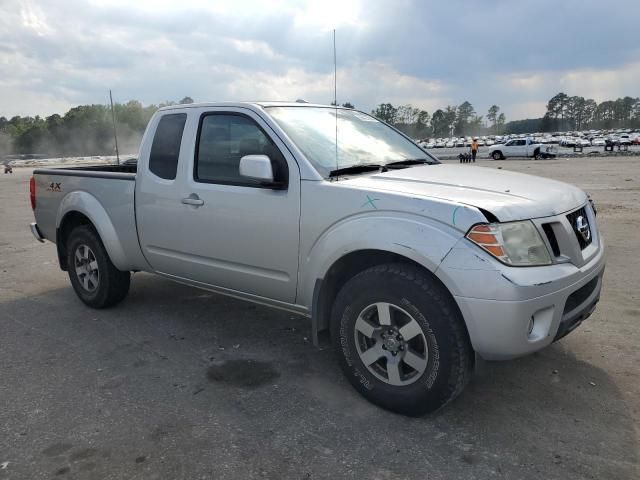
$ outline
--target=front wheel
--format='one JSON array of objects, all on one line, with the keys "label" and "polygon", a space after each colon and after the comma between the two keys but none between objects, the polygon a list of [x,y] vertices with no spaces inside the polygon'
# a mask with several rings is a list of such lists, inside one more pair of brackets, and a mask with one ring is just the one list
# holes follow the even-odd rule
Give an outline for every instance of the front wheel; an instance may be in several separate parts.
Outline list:
[{"label": "front wheel", "polygon": [[426,272],[407,264],[387,264],[370,268],[349,280],[338,294],[332,313],[332,337],[343,371],[354,387],[370,401],[384,408],[407,415],[415,416],[434,411],[451,401],[463,390],[473,369],[474,355],[459,310],[446,290]]},{"label": "front wheel", "polygon": [[129,291],[130,283],[130,272],[118,270],[111,261],[103,244],[95,230],[89,226],[79,226],[72,231],[67,242],[67,270],[72,285],[78,297],[88,306],[99,309],[112,306],[123,300]]},{"label": "front wheel", "polygon": [[501,160],[503,157],[501,152],[499,151],[494,151],[492,154],[492,158],[495,160]]}]

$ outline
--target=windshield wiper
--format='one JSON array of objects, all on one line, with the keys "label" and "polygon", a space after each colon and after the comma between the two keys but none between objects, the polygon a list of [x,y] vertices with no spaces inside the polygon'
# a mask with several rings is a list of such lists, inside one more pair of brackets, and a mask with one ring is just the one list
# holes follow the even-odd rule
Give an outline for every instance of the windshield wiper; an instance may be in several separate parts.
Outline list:
[{"label": "windshield wiper", "polygon": [[329,177],[334,177],[343,174],[354,174],[372,171],[376,170],[381,171],[387,171],[386,165],[376,164],[358,164],[353,166],[344,167],[333,170],[329,172]]},{"label": "windshield wiper", "polygon": [[393,167],[399,168],[406,167],[414,165],[427,164],[432,165],[437,163],[426,159],[407,159],[391,162],[384,164],[385,167],[390,168],[395,168]]},{"label": "windshield wiper", "polygon": [[335,177],[344,174],[357,174],[377,170],[384,173],[390,169],[395,169],[406,168],[413,165],[418,165],[427,164],[432,165],[438,163],[425,159],[405,159],[403,160],[395,161],[384,164],[358,164],[336,169],[329,172],[329,177]]}]

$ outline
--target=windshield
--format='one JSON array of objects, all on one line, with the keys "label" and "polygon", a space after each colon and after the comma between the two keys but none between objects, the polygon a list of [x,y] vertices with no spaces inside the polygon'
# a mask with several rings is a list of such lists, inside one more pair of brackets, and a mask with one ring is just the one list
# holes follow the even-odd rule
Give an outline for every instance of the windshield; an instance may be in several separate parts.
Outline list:
[{"label": "windshield", "polygon": [[395,130],[371,116],[355,110],[338,109],[337,136],[338,142],[336,162],[336,109],[328,107],[306,107],[289,106],[285,107],[268,107],[268,112],[320,173],[327,177],[331,171],[359,165],[383,164],[406,160],[425,160],[431,162],[437,161]]}]

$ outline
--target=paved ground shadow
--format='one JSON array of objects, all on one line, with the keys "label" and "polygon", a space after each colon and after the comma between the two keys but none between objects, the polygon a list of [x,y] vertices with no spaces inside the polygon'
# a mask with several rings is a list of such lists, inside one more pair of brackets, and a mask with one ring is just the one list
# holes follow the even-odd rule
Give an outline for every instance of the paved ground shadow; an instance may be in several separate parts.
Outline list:
[{"label": "paved ground shadow", "polygon": [[[285,313],[200,291],[145,274],[135,274],[129,298],[120,306],[104,311],[90,310],[77,300],[70,287],[51,290],[43,294],[0,304],[3,331],[0,343],[0,397],[3,401],[0,418],[4,433],[0,441],[1,462],[10,461],[0,478],[45,478],[71,476],[75,478],[131,477],[196,478],[204,475],[219,478],[547,478],[638,478],[638,445],[631,416],[619,390],[606,372],[578,359],[561,342],[531,357],[504,363],[478,362],[477,372],[463,396],[443,410],[426,418],[412,419],[386,412],[363,400],[341,375],[330,348],[316,350],[310,343],[309,322]],[[260,367],[259,381],[252,377],[251,366]],[[219,367],[223,365],[241,365],[225,373]]]}]

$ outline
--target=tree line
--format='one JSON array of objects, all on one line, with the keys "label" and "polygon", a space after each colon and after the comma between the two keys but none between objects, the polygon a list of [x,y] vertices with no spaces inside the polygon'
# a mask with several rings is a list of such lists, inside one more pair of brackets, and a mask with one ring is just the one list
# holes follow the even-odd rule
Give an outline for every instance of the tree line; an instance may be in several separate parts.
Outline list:
[{"label": "tree line", "polygon": [[448,106],[443,109],[438,109],[431,114],[410,104],[397,106],[387,103],[380,103],[371,113],[378,118],[394,126],[413,138],[441,137],[514,133],[555,132],[574,130],[597,129],[640,128],[640,99],[627,96],[613,100],[607,100],[600,103],[580,96],[569,96],[562,92],[555,95],[548,101],[545,115],[540,118],[518,120],[507,122],[505,116],[497,105],[492,105],[484,116],[478,115],[470,102],[466,101],[457,106]]},{"label": "tree line", "polygon": [[[115,148],[111,110],[108,105],[82,105],[71,109],[63,115],[54,114],[44,118],[39,116],[31,117],[15,116],[9,119],[0,115],[0,155],[13,154],[45,154],[53,156],[80,156],[111,155],[115,154]],[[132,153],[137,151],[141,137],[151,116],[158,108],[178,103],[182,104],[193,103],[191,97],[185,97],[178,102],[168,101],[159,105],[143,106],[139,101],[133,100],[123,104],[118,103],[114,104],[118,142],[122,153]]]},{"label": "tree line", "polygon": [[596,129],[634,128],[640,127],[640,98],[634,98],[627,96],[613,100],[608,100],[598,103],[592,99],[586,99],[580,96],[569,96],[561,91],[552,97],[547,104],[547,111],[539,123],[541,131],[556,131]]},{"label": "tree line", "polygon": [[[498,105],[492,105],[485,115],[478,115],[471,103],[466,101],[459,105],[450,105],[431,113],[410,104],[395,106],[390,103],[380,103],[371,113],[376,117],[394,126],[413,138],[441,137],[511,133],[525,133],[593,129],[640,128],[640,99],[627,96],[598,103],[594,100],[578,96],[569,96],[562,92],[553,96],[547,103],[547,110],[544,117],[507,122]],[[9,119],[0,115],[0,155],[15,153],[39,153],[55,156],[85,156],[114,154],[113,128],[110,107],[106,105],[82,105],[71,109],[63,115],[54,114],[47,117],[15,116]],[[122,153],[132,153],[137,151],[140,139],[149,120],[157,109],[165,105],[192,103],[191,97],[185,97],[178,102],[169,101],[158,105],[143,106],[138,100],[114,105],[118,138]],[[343,106],[349,108],[355,107],[347,101]]]},{"label": "tree line", "polygon": [[499,133],[503,131],[506,123],[506,118],[497,105],[492,105],[488,110],[486,116],[478,115],[470,102],[466,101],[457,106],[449,105],[443,109],[438,109],[431,114],[426,111],[408,104],[395,107],[389,103],[379,104],[370,114],[392,125],[413,138],[442,137],[473,135],[485,135],[493,133]]},{"label": "tree line", "polygon": [[[94,105],[75,106],[63,115],[54,114],[47,117],[15,116],[9,119],[0,116],[0,155],[15,153],[20,154],[44,154],[52,156],[80,156],[113,155],[115,151],[111,111],[109,105]],[[470,102],[466,101],[458,106],[448,106],[444,109],[438,109],[432,114],[408,104],[395,107],[389,103],[380,104],[372,114],[414,138],[447,137],[453,135],[474,135],[496,133],[504,130],[505,116],[495,104],[487,111],[486,120],[476,113]],[[141,137],[150,118],[157,109],[166,105],[192,103],[191,97],[186,97],[178,102],[166,102],[159,105],[144,106],[134,99],[126,103],[116,103],[114,107],[118,139],[121,153],[133,153],[137,151]],[[346,102],[342,106],[354,109],[353,104]]]}]

